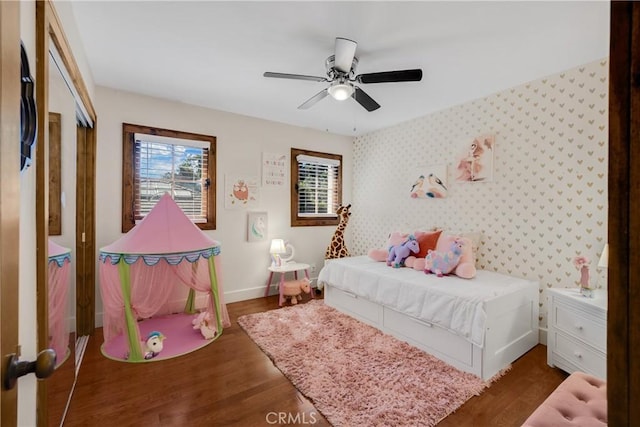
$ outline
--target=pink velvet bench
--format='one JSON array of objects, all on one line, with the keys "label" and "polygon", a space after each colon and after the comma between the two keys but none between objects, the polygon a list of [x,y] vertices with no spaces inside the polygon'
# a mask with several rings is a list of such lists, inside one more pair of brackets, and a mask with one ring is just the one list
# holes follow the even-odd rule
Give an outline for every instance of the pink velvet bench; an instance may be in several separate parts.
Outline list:
[{"label": "pink velvet bench", "polygon": [[606,382],[590,375],[580,372],[574,372],[554,390],[550,396],[538,407],[524,423],[522,427],[560,427],[564,426],[597,427],[607,426],[607,413]]}]

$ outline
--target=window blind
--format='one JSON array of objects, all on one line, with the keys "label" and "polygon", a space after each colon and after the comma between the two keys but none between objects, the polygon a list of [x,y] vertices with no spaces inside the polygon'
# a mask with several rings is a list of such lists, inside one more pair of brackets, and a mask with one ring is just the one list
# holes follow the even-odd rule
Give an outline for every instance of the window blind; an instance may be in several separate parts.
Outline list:
[{"label": "window blind", "polygon": [[338,194],[338,181],[340,164],[339,160],[303,155],[298,155],[296,158],[298,165],[298,181],[297,185],[298,199],[298,212],[299,216],[306,217],[335,215],[339,205]]},{"label": "window blind", "polygon": [[184,145],[161,142],[160,137],[143,135],[136,134],[134,149],[135,172],[134,179],[134,215],[136,222],[140,221],[155,205],[162,195],[168,192],[177,204],[193,222],[207,222],[208,191],[206,191],[208,183],[206,171],[208,170],[209,150],[195,141],[189,141],[197,144]]}]

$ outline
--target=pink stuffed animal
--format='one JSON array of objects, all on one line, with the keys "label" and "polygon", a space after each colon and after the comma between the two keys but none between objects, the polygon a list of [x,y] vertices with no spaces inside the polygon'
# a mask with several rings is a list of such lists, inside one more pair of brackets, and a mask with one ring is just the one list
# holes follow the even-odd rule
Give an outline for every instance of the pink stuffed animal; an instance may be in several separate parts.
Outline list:
[{"label": "pink stuffed animal", "polygon": [[296,303],[302,300],[301,296],[303,292],[309,294],[311,289],[310,284],[310,280],[306,277],[300,280],[288,281],[284,282],[281,296],[280,301],[280,305],[281,307],[286,299],[290,299],[292,305],[298,304]]},{"label": "pink stuffed animal", "polygon": [[199,330],[205,339],[211,339],[215,337],[216,333],[215,323],[212,321],[211,316],[207,311],[203,311],[196,316],[192,321],[193,329],[195,330]]},{"label": "pink stuffed animal", "polygon": [[475,257],[472,240],[466,237],[447,234],[441,234],[436,245],[436,251],[442,252],[446,252],[450,249],[452,242],[459,240],[463,241],[464,245],[460,259],[457,266],[455,268],[451,273],[461,278],[470,279],[476,276]]},{"label": "pink stuffed animal", "polygon": [[442,234],[442,230],[436,230],[432,231],[416,231],[413,233],[419,243],[420,251],[414,255],[410,255],[405,261],[405,266],[420,271],[424,271],[425,267],[425,258],[429,251],[436,249],[439,238]]},{"label": "pink stuffed animal", "polygon": [[389,235],[386,248],[382,248],[370,249],[368,252],[368,256],[372,259],[379,262],[386,262],[389,254],[389,250],[394,246],[399,245],[406,241],[409,237],[409,233],[393,232]]},{"label": "pink stuffed animal", "polygon": [[461,239],[457,239],[452,242],[448,252],[429,251],[425,261],[425,273],[434,273],[439,277],[446,275],[453,271],[458,264],[462,254],[464,243]]}]

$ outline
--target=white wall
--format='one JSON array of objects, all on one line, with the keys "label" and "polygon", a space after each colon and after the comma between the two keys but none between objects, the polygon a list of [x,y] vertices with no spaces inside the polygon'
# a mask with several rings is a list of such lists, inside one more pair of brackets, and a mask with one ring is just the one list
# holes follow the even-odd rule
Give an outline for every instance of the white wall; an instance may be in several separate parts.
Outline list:
[{"label": "white wall", "polygon": [[73,54],[88,92],[91,99],[95,99],[95,86],[91,70],[88,63],[85,52],[84,45],[79,35],[76,24],[76,18],[73,12],[73,2],[66,0],[53,0],[56,12],[62,24],[66,37],[72,48]]},{"label": "white wall", "polygon": [[[217,195],[216,230],[205,232],[211,237],[221,242],[223,283],[226,303],[263,296],[268,275],[266,270],[270,263],[269,242],[249,243],[246,237],[247,213],[242,210],[226,210],[224,202],[224,174],[243,174],[260,176],[262,152],[290,154],[291,147],[341,154],[343,158],[343,201],[348,204],[351,198],[352,138],[267,121],[248,117],[115,90],[98,86],[96,90],[96,108],[98,112],[98,122],[96,230],[97,249],[121,237],[122,171],[122,122],[210,135],[217,137]],[[325,250],[336,227],[290,227],[290,194],[288,185],[280,188],[262,187],[259,207],[253,210],[268,212],[268,238],[280,237],[289,240],[296,248],[296,260],[322,266]],[[99,270],[96,279],[96,323],[102,325],[102,305],[99,294]]]}]

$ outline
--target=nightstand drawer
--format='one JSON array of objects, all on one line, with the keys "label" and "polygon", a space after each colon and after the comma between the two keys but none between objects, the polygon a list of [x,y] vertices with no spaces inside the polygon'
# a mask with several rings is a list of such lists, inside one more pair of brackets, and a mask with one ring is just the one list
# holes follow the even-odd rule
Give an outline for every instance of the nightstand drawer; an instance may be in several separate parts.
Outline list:
[{"label": "nightstand drawer", "polygon": [[555,346],[554,351],[559,355],[575,366],[580,370],[594,375],[600,378],[606,378],[606,358],[605,354],[595,351],[581,343],[573,340],[560,333],[556,333],[555,338]]},{"label": "nightstand drawer", "polygon": [[555,306],[555,326],[556,328],[585,342],[606,353],[606,325],[601,321],[592,318],[572,308],[559,304]]}]

